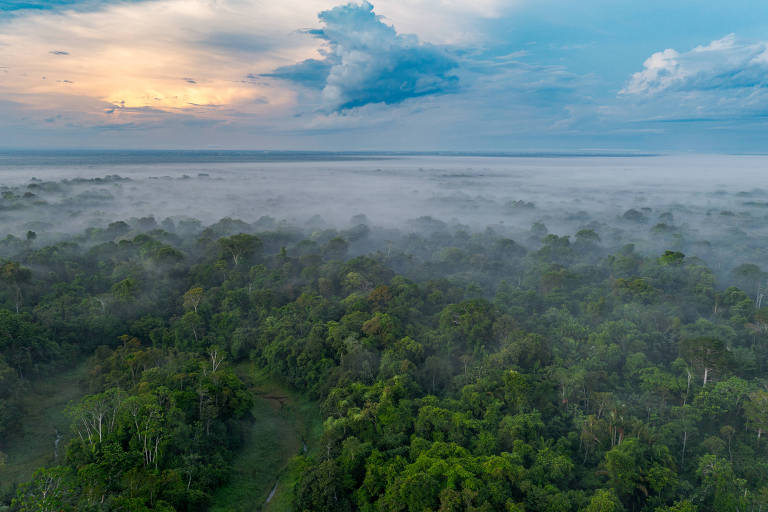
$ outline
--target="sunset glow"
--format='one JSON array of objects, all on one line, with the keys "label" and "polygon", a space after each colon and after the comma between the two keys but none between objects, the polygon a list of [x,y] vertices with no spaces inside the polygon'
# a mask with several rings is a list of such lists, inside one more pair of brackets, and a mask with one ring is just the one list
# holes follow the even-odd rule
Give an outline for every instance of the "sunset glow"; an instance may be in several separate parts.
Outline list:
[{"label": "sunset glow", "polygon": [[[737,147],[753,145],[768,99],[764,84],[768,60],[757,25],[735,15],[736,10],[700,13],[702,31],[686,35],[650,24],[629,27],[625,14],[600,0],[591,2],[605,20],[587,17],[584,9],[528,2],[434,0],[337,3],[332,0],[189,0],[99,1],[43,0],[37,9],[14,8],[11,1],[0,13],[0,135],[22,144],[54,144],[63,135],[73,142],[88,132],[86,139],[109,145],[140,145],[157,139],[116,138],[113,129],[118,126],[174,138],[178,126],[200,121],[184,140],[211,141],[207,126],[230,131],[224,140],[235,147],[258,140],[269,146],[291,145],[297,136],[317,147],[345,147],[351,130],[360,138],[374,130],[381,136],[367,139],[369,147],[421,145],[450,148],[464,143],[469,132],[476,143],[489,149],[518,145],[588,147],[598,140],[601,147],[640,148],[651,138],[657,144],[685,147],[689,143]],[[632,19],[655,19],[662,3],[654,2],[637,10]],[[732,19],[725,33],[715,21]],[[453,126],[469,128],[460,134]]]}]

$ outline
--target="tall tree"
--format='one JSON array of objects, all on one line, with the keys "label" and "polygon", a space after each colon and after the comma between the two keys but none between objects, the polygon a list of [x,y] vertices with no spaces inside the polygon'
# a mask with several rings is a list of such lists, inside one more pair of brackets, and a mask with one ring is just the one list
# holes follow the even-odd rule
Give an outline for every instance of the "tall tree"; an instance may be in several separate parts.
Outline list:
[{"label": "tall tree", "polygon": [[31,277],[31,271],[15,262],[10,261],[0,265],[0,280],[12,289],[14,298],[16,312],[19,313],[22,303],[22,285],[28,282]]},{"label": "tall tree", "polygon": [[693,367],[701,372],[702,376],[702,385],[706,386],[710,378],[713,371],[724,371],[729,367],[732,361],[732,356],[722,341],[716,338],[700,337],[701,338],[685,339],[680,342],[680,355]]}]

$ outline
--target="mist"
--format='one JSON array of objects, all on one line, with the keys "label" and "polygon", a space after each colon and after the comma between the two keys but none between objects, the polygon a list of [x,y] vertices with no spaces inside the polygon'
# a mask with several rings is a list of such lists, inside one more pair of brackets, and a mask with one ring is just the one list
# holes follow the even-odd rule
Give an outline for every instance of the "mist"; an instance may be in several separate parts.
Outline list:
[{"label": "mist", "polygon": [[156,229],[194,234],[224,218],[236,219],[248,224],[243,230],[254,232],[288,228],[309,237],[326,240],[362,224],[367,228],[364,235],[346,233],[353,254],[390,247],[410,234],[424,235],[462,231],[476,234],[489,228],[499,237],[511,238],[529,248],[536,248],[546,233],[572,237],[582,229],[593,229],[606,249],[613,250],[630,243],[648,254],[672,248],[703,259],[717,271],[726,271],[743,262],[760,263],[765,257],[766,219],[768,215],[768,187],[764,175],[768,158],[760,156],[494,157],[480,156],[228,153],[195,155],[176,152],[102,154],[86,153],[67,154],[7,155],[0,162],[0,219],[6,239],[0,246],[3,256],[13,257],[14,238],[23,239],[28,231],[34,231],[38,245],[65,239],[88,229],[106,229],[112,222],[125,221],[134,233]]},{"label": "mist", "polygon": [[[247,510],[276,496],[290,504],[284,510],[354,510],[369,477],[387,457],[394,474],[423,474],[424,450],[473,454],[461,468],[497,468],[495,460],[520,461],[510,475],[524,474],[556,490],[540,463],[556,456],[563,475],[554,477],[574,512],[603,497],[602,478],[617,452],[647,445],[647,453],[667,453],[655,463],[680,476],[679,490],[659,498],[675,504],[697,481],[701,464],[713,458],[748,452],[764,432],[765,379],[768,363],[767,253],[768,187],[764,173],[768,158],[759,156],[524,156],[183,152],[60,152],[0,154],[0,482],[0,508],[39,499],[33,485],[60,477],[59,499],[75,511],[104,500],[114,505],[135,490],[128,475],[102,496],[93,492],[104,472],[81,469],[133,458],[121,471],[150,483],[158,474],[176,474],[176,484],[158,492],[178,510]],[[490,510],[506,510],[511,495],[538,511],[540,495],[513,475],[505,492],[468,498]],[[658,498],[630,490],[615,494],[628,505],[610,510],[651,510],[635,505]],[[738,399],[745,405],[734,414],[709,417],[709,403],[725,409]],[[408,510],[435,510],[448,494],[442,491]],[[253,479],[266,455],[281,470]],[[696,427],[678,422],[680,411],[700,410]],[[159,418],[156,430],[140,428],[139,417]],[[737,455],[730,471],[750,474],[742,463]],[[385,502],[393,491],[382,490],[370,499]],[[491,482],[496,470],[471,482]],[[323,485],[330,471],[343,476]],[[155,491],[141,498],[151,506]]]}]

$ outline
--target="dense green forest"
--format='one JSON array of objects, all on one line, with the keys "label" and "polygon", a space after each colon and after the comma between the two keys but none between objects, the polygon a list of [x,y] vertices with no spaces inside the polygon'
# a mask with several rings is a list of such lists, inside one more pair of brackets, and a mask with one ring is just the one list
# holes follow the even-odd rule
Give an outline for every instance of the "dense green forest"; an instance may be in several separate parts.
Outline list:
[{"label": "dense green forest", "polygon": [[[284,507],[301,511],[414,511],[747,512],[768,509],[768,306],[762,304],[766,275],[757,264],[765,255],[766,240],[745,231],[765,219],[724,210],[702,214],[701,222],[721,227],[707,238],[697,229],[675,224],[672,212],[632,209],[603,222],[579,215],[563,221],[579,227],[552,234],[544,221],[519,228],[476,228],[423,216],[400,230],[377,227],[357,214],[345,229],[264,218],[252,223],[227,217],[208,226],[193,219],[131,218],[45,238],[31,229],[0,241],[0,464],[13,463],[4,454],[17,439],[30,406],[22,400],[33,384],[82,364],[85,394],[66,408],[69,430],[51,435],[49,461],[29,478],[0,481],[0,511],[199,511],[215,505],[215,492],[230,483],[233,463],[255,418],[253,378],[268,376],[319,410],[318,432],[307,437],[278,478]],[[34,207],[35,198],[7,188],[0,206],[15,215]],[[534,205],[521,201],[508,207],[537,215]],[[35,183],[29,193],[65,185]]]}]

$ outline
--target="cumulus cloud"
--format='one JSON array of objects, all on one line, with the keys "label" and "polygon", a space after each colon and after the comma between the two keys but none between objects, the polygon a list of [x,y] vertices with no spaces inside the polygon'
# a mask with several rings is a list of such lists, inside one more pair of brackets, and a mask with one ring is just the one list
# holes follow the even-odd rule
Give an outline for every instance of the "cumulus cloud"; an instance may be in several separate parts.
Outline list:
[{"label": "cumulus cloud", "polygon": [[723,38],[681,54],[673,49],[668,49],[655,53],[644,62],[644,69],[634,74],[622,92],[631,94],[656,93],[667,89],[678,90],[706,90],[719,89],[762,88],[768,86],[768,42],[750,43],[739,42],[733,33]]},{"label": "cumulus cloud", "polygon": [[637,99],[650,116],[662,119],[683,118],[692,120],[710,118],[762,116],[768,111],[768,42],[742,42],[731,34],[706,45],[700,45],[687,52],[679,52],[671,48],[655,53],[644,62],[643,70],[635,73],[620,92],[620,96]]},{"label": "cumulus cloud", "polygon": [[629,84],[619,92],[626,94],[632,94],[655,93],[668,88],[679,83],[684,79],[685,73],[680,67],[678,59],[681,55],[673,49],[665,49],[664,51],[653,53],[644,63],[644,70],[633,74]]},{"label": "cumulus cloud", "polygon": [[454,73],[459,63],[441,47],[420,42],[415,35],[398,34],[393,26],[385,24],[374,12],[372,3],[365,1],[361,4],[348,4],[321,12],[318,16],[324,27],[309,32],[327,44],[323,59],[307,59],[294,65],[280,67],[266,75],[288,80],[310,88],[322,88],[322,107],[329,111],[341,111],[374,103],[396,104],[410,98],[450,92],[456,90],[458,79]]}]

